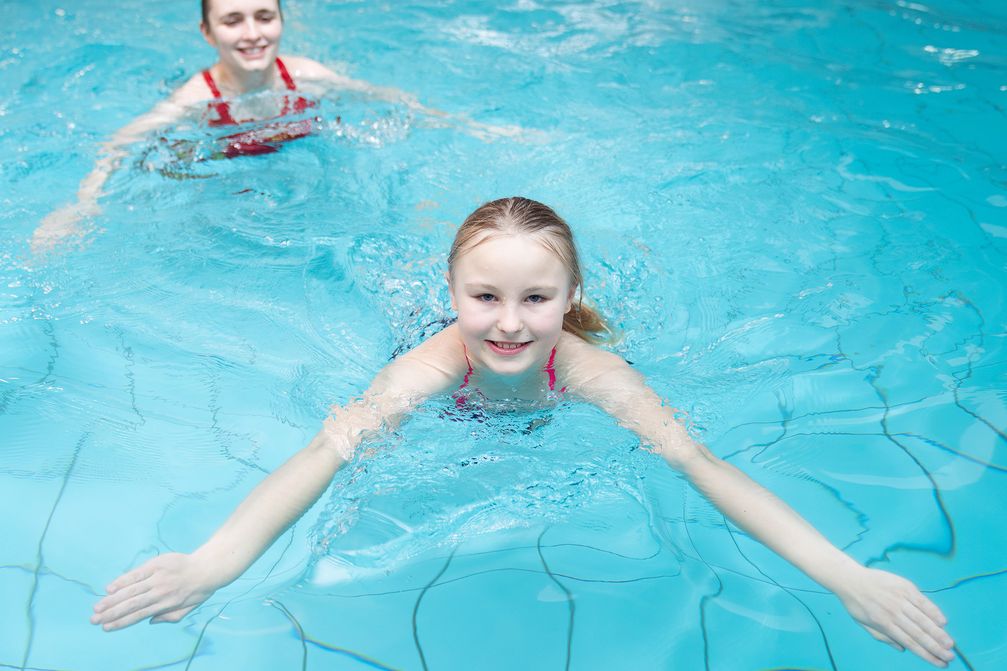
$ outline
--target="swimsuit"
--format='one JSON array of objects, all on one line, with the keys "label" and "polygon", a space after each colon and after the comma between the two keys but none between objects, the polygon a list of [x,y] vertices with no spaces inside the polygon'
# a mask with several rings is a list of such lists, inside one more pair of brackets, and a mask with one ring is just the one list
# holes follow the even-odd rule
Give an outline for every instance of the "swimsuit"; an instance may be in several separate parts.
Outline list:
[{"label": "swimsuit", "polygon": [[[257,155],[277,152],[281,143],[306,136],[313,131],[312,119],[302,119],[297,121],[271,123],[262,127],[226,136],[223,139],[226,145],[221,152],[227,159],[239,156]],[[222,96],[208,68],[202,72],[203,78],[214,97],[214,102],[209,103],[209,107],[216,111],[217,117],[210,119],[209,126],[231,126],[246,123],[253,120],[235,120],[231,113],[229,104]],[[283,107],[278,117],[302,113],[316,104],[299,95],[291,104],[289,97],[285,95],[283,99]],[[275,62],[281,77],[288,91],[297,92],[297,87],[281,59],[277,57]]]},{"label": "swimsuit", "polygon": [[[471,376],[474,372],[470,361],[467,354],[467,348],[463,348],[467,365],[467,371],[460,386],[453,395],[455,401],[456,409],[462,409],[469,405],[468,395],[462,392],[469,384]],[[543,369],[547,375],[548,388],[550,392],[556,392],[555,388],[556,382],[556,373],[554,367],[554,362],[557,348],[553,347],[548,360]],[[559,394],[565,393],[568,387],[564,386],[559,390]]]}]

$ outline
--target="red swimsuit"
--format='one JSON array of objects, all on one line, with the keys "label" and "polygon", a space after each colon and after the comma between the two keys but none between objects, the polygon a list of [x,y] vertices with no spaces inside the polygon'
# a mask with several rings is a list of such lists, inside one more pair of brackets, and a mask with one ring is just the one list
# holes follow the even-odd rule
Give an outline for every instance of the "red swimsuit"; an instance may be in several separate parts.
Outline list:
[{"label": "red swimsuit", "polygon": [[[468,403],[468,395],[462,392],[469,384],[473,369],[467,354],[467,349],[464,350],[467,366],[467,371],[459,388],[454,392],[453,397],[455,400],[456,408],[461,409],[465,407]],[[547,374],[548,389],[555,393],[556,377],[556,373],[554,367],[554,362],[557,348],[553,347],[548,360],[543,369]],[[559,391],[560,394],[565,393],[568,388],[564,386]]]},{"label": "red swimsuit", "polygon": [[[228,158],[240,156],[265,154],[276,152],[281,143],[306,136],[313,131],[312,119],[302,119],[297,121],[271,123],[261,127],[226,136],[223,154]],[[223,99],[209,69],[202,71],[203,78],[214,97],[214,102],[209,103],[209,107],[216,111],[217,117],[210,119],[209,125],[216,126],[239,125],[253,120],[235,120],[231,113],[229,103]],[[289,96],[284,96],[282,109],[277,118],[290,114],[299,114],[314,106],[314,102],[299,96],[291,104]],[[288,91],[297,91],[296,85],[281,59],[277,57],[276,66]]]}]

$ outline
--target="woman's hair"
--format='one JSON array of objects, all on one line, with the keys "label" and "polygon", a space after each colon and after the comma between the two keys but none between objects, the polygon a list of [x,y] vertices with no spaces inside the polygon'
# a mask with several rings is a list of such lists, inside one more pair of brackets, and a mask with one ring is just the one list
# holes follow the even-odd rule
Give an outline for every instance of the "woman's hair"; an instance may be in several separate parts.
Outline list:
[{"label": "woman's hair", "polygon": [[448,257],[449,273],[453,272],[456,261],[469,250],[495,235],[520,233],[533,235],[558,257],[569,273],[572,285],[581,291],[579,299],[573,303],[571,310],[564,315],[563,329],[588,342],[606,341],[610,336],[611,331],[599,313],[583,303],[583,279],[572,231],[566,222],[551,208],[534,200],[521,197],[511,197],[496,200],[483,204],[468,216],[457,232]]},{"label": "woman's hair", "polygon": [[[210,0],[201,0],[201,9],[202,23],[209,26],[208,16]],[[281,0],[277,0],[277,7],[279,15],[281,19],[283,18]]]}]

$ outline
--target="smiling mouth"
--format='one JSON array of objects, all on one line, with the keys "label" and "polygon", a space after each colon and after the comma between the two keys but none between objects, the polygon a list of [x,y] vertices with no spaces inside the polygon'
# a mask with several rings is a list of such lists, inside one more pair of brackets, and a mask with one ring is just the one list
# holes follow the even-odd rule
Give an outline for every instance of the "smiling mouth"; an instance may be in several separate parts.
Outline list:
[{"label": "smiling mouth", "polygon": [[259,46],[240,48],[236,50],[246,57],[257,57],[262,55],[265,51],[267,47],[264,45]]},{"label": "smiling mouth", "polygon": [[491,350],[499,354],[506,355],[514,355],[526,349],[531,343],[529,342],[523,342],[519,343],[513,342],[498,341],[486,340]]}]

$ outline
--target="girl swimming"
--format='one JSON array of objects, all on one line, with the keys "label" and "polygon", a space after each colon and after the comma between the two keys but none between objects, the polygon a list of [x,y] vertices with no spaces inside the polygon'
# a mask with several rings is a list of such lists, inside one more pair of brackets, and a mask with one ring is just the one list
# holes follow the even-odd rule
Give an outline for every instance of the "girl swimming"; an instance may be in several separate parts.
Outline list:
[{"label": "girl swimming", "polygon": [[457,321],[384,367],[361,398],[335,408],[311,442],[257,486],[206,543],[190,554],[163,554],[114,580],[95,607],[92,622],[112,631],[151,617],[152,622],[177,622],[221,587],[237,578],[324,493],[333,477],[363,441],[399,424],[413,408],[435,394],[453,393],[458,406],[479,400],[490,409],[495,401],[540,406],[563,396],[597,405],[639,436],[642,443],[681,473],[728,518],[838,596],[850,614],[876,638],[942,667],[953,658],[953,642],[943,628],[947,618],[911,582],[894,574],[862,566],[833,545],[787,505],[738,470],[693,441],[666,404],[623,359],[599,347],[595,342],[606,329],[601,317],[583,302],[582,276],[572,234],[566,223],[548,206],[520,197],[489,202],[473,212],[459,229],[449,254],[447,280]]},{"label": "girl swimming", "polygon": [[[101,213],[99,202],[104,184],[125,156],[127,146],[141,140],[150,132],[178,121],[201,104],[206,104],[207,123],[212,126],[228,126],[267,120],[264,126],[226,136],[218,155],[225,157],[269,153],[281,143],[307,135],[314,128],[310,119],[281,120],[285,115],[303,113],[313,105],[311,97],[317,97],[332,89],[355,91],[371,97],[402,105],[428,116],[447,117],[445,113],[423,106],[411,95],[393,88],[379,87],[340,75],[313,59],[287,55],[280,57],[279,46],[283,31],[283,16],[279,0],[202,0],[200,29],[204,38],[217,52],[218,61],[209,68],[193,76],[167,99],[119,130],[102,148],[100,157],[92,170],[80,183],[76,202],[64,206],[47,215],[34,232],[31,244],[35,252],[48,249],[63,238],[78,232],[77,222]],[[514,130],[483,125],[457,118],[467,129],[479,136],[509,134]],[[261,91],[282,92],[283,96],[259,96],[240,98],[246,94]]]}]

